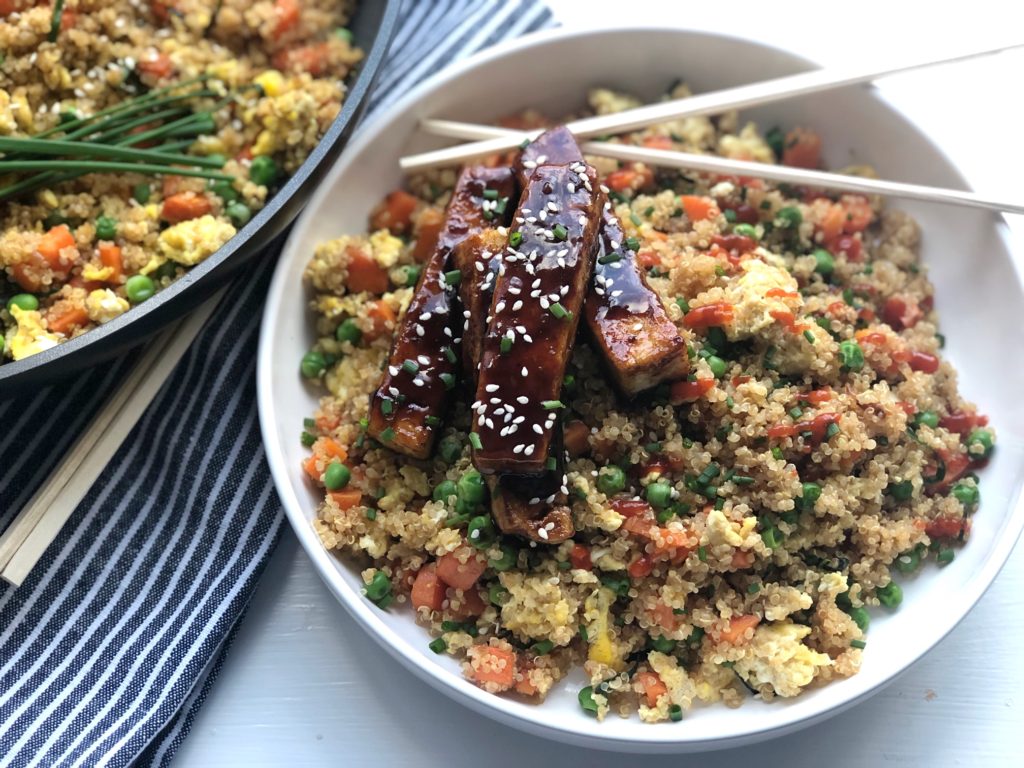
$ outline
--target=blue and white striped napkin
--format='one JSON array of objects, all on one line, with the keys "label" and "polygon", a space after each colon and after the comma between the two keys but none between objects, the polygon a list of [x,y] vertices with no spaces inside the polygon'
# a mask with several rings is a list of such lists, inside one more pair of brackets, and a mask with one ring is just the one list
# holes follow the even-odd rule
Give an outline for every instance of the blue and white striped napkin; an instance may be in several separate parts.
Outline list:
[{"label": "blue and white striped napkin", "polygon": [[[262,448],[257,420],[254,374],[259,317],[277,248],[271,247],[257,268],[235,283],[209,323],[26,582],[19,589],[0,585],[0,766],[166,765],[181,743],[216,674],[237,625],[279,535],[283,517]],[[0,532],[42,483],[135,361],[136,353],[31,396],[0,402]],[[379,109],[440,68],[485,47],[550,24],[550,12],[536,0],[409,0],[369,109]]]}]

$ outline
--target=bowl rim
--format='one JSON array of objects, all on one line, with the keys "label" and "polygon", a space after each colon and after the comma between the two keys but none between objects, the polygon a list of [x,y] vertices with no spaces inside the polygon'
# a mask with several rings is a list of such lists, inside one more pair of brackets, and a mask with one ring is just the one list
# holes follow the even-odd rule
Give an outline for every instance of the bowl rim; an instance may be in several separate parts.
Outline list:
[{"label": "bowl rim", "polygon": [[[748,728],[732,737],[707,736],[679,730],[674,738],[664,738],[665,730],[649,726],[649,739],[606,735],[599,726],[585,731],[543,718],[543,705],[536,706],[489,694],[468,681],[429,662],[428,657],[403,651],[406,644],[368,602],[340,580],[335,567],[336,556],[324,548],[308,519],[291,481],[281,446],[276,439],[276,407],[272,397],[277,351],[270,342],[276,319],[288,295],[286,264],[300,255],[293,253],[334,179],[342,177],[358,157],[372,145],[372,137],[446,83],[483,64],[534,47],[551,45],[570,38],[604,37],[613,34],[673,34],[727,40],[787,56],[793,62],[809,69],[817,66],[812,60],[783,48],[749,37],[675,25],[638,24],[620,27],[555,28],[532,33],[481,51],[436,73],[362,125],[298,219],[283,249],[271,282],[261,324],[257,366],[257,395],[261,432],[273,478],[291,526],[323,582],[349,613],[383,648],[419,678],[464,706],[518,729],[567,743],[611,751],[662,753],[691,752],[738,746],[790,733],[833,716],[872,696],[914,666],[964,619],[1003,568],[1024,527],[1024,497],[1019,479],[1013,488],[1002,530],[989,556],[971,580],[970,590],[958,592],[956,619],[939,625],[940,630],[900,669],[813,714],[787,715],[783,709],[760,727]],[[870,97],[918,133],[922,141],[948,164],[960,182],[970,188],[960,168],[916,123],[876,90]],[[1008,253],[1013,253],[1005,217],[997,216],[995,225]],[[859,676],[842,681],[855,688]]]},{"label": "bowl rim", "polygon": [[[279,217],[294,217],[298,210],[285,210],[295,205],[297,194],[327,157],[354,127],[372,94],[372,87],[382,68],[396,28],[402,0],[383,0],[385,4],[368,50],[351,80],[340,110],[316,145],[296,171],[262,208],[219,249],[149,300],[132,307],[121,315],[81,335],[24,359],[0,364],[0,387],[18,388],[42,380],[46,382],[60,378],[62,364],[68,364],[69,370],[89,366],[91,362],[82,358],[84,353],[110,340],[111,346],[133,346],[172,322],[174,318],[155,320],[155,315],[164,315],[167,304],[177,304],[183,294],[211,273],[232,271],[237,265],[231,263],[237,253],[239,262],[247,257],[239,251],[249,251],[250,256],[267,245],[290,221],[277,221]],[[263,242],[256,242],[272,228],[274,232]],[[129,327],[140,329],[138,338],[131,338],[132,332]],[[71,363],[68,358],[75,358],[79,362]]]}]

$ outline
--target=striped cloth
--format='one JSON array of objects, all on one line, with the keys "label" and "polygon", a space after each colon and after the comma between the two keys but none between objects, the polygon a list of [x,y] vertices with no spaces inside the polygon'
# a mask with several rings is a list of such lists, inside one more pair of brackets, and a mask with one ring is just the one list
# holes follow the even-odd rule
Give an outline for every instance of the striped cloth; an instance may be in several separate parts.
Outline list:
[{"label": "striped cloth", "polygon": [[[261,444],[257,420],[254,373],[259,316],[277,249],[271,246],[257,267],[235,284],[197,340],[27,581],[20,588],[0,587],[0,766],[164,765],[169,763],[209,689],[279,534],[283,518]],[[0,530],[4,529],[49,474],[134,362],[135,353],[32,396],[0,402]],[[536,0],[409,0],[369,109],[379,109],[443,66],[494,43],[548,25],[551,13]]]}]

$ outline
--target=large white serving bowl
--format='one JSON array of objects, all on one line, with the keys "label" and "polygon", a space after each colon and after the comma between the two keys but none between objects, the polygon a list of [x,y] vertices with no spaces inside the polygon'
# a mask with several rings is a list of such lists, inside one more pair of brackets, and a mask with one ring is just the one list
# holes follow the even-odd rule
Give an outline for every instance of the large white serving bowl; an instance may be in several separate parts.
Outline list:
[{"label": "large white serving bowl", "polygon": [[[748,700],[738,711],[719,706],[699,708],[679,723],[652,725],[612,716],[599,724],[579,709],[576,692],[585,683],[579,671],[560,683],[541,706],[489,695],[463,679],[456,662],[427,650],[428,637],[407,609],[380,610],[362,596],[358,570],[323,549],[311,526],[320,492],[307,481],[300,464],[307,453],[297,438],[302,420],[315,410],[320,393],[299,377],[299,360],[315,339],[302,272],[317,243],[342,234],[363,232],[371,206],[402,181],[397,162],[401,155],[441,145],[415,130],[420,118],[443,117],[483,122],[531,106],[555,117],[582,106],[587,88],[606,85],[654,101],[679,77],[698,93],[809,69],[810,63],[787,52],[736,38],[660,28],[587,30],[554,30],[498,47],[446,69],[368,122],[353,140],[297,221],[278,263],[263,319],[258,365],[259,408],[265,446],[278,491],[299,540],[333,594],[390,654],[441,692],[486,715],[535,734],[590,747],[639,752],[686,752],[741,745],[809,726],[869,696],[905,670],[952,630],[991,584],[1024,526],[1024,507],[1020,499],[1024,426],[1024,357],[1017,311],[1024,306],[1021,282],[1008,248],[1004,222],[995,215],[934,205],[893,201],[916,216],[924,231],[923,256],[935,285],[948,356],[959,370],[962,391],[990,415],[998,434],[998,451],[982,477],[983,500],[969,544],[947,568],[928,567],[903,583],[906,598],[898,612],[874,615],[861,673],[787,701]],[[966,185],[956,167],[918,130],[870,89],[853,87],[744,112],[762,125],[811,126],[823,135],[828,166],[870,162],[884,178],[953,187]]]}]

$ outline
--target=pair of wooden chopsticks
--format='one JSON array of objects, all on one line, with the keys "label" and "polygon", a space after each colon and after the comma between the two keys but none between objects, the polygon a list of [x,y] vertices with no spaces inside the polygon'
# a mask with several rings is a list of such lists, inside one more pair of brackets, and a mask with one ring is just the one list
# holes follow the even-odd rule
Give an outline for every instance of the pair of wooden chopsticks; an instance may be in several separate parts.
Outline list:
[{"label": "pair of wooden chopsticks", "polygon": [[[762,105],[787,98],[816,93],[843,86],[868,82],[884,76],[940,64],[956,62],[1019,48],[1023,43],[866,71],[818,70],[675,100],[667,101],[617,113],[568,122],[567,127],[580,139],[625,133],[666,121]],[[785,183],[804,184],[827,189],[872,194],[884,194],[907,198],[1015,213],[1024,213],[1024,205],[996,200],[971,192],[860,177],[703,155],[626,145],[603,141],[588,141],[580,146],[585,153],[617,159],[699,171],[756,177]],[[541,130],[523,131],[445,120],[428,119],[421,121],[421,129],[436,135],[480,141],[405,157],[400,162],[402,169],[409,172],[452,165],[511,149],[540,134]]]},{"label": "pair of wooden chopsticks", "polygon": [[111,459],[211,315],[223,294],[223,290],[185,319],[148,342],[139,360],[110,400],[105,404],[51,475],[49,480],[38,490],[0,538],[0,578],[15,586],[22,583]]}]

